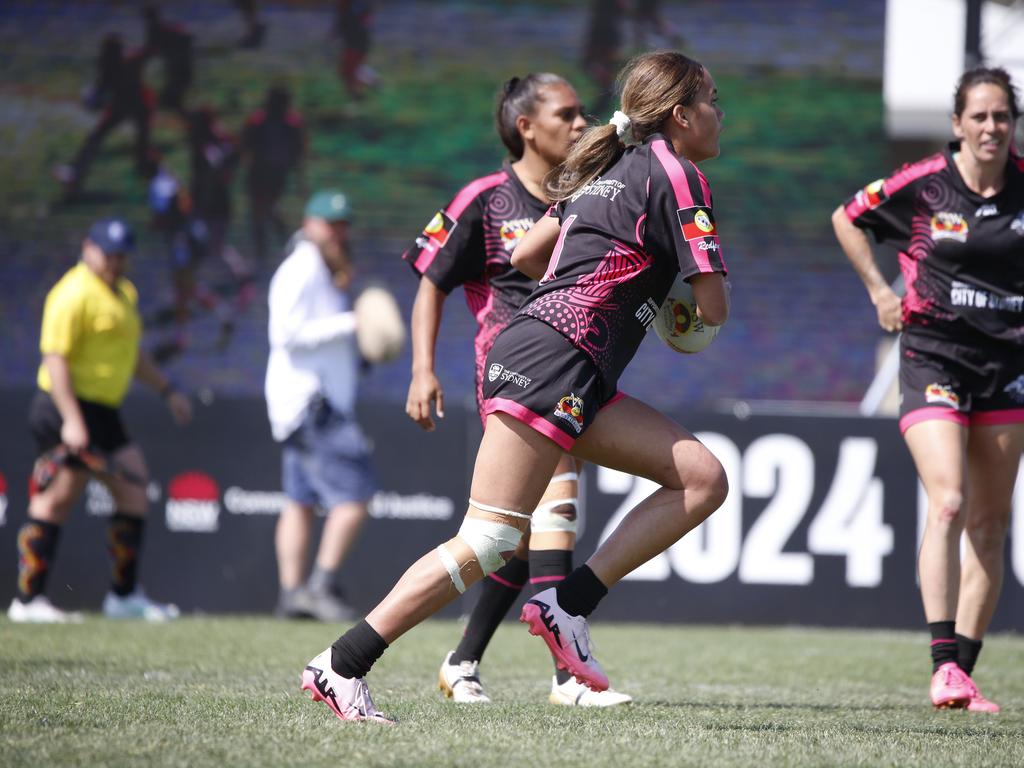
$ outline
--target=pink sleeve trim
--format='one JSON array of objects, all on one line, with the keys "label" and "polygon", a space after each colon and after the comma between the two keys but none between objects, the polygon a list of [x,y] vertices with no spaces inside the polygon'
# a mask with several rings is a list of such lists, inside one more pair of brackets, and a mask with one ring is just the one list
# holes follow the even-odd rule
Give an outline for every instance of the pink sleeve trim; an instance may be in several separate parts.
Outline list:
[{"label": "pink sleeve trim", "polygon": [[1017,409],[1006,409],[990,411],[973,412],[970,416],[970,424],[979,426],[1024,423],[1024,408]]},{"label": "pink sleeve trim", "polygon": [[558,575],[554,575],[550,576],[532,577],[528,580],[532,584],[555,582],[563,581],[566,576]]},{"label": "pink sleeve trim", "polygon": [[612,405],[613,405],[628,396],[621,391],[617,391],[614,395],[599,408],[599,411]]},{"label": "pink sleeve trim", "polygon": [[576,441],[553,424],[520,404],[504,398],[490,398],[483,403],[483,411],[486,416],[496,412],[503,412],[522,422],[536,431],[553,441],[566,452],[570,451]]},{"label": "pink sleeve trim", "polygon": [[[697,205],[691,194],[684,170],[679,159],[672,152],[664,140],[657,140],[651,143],[652,150],[666,173],[672,186],[677,206],[680,210],[693,207]],[[700,251],[695,241],[689,245],[694,261],[700,272],[714,272],[706,252]],[[702,192],[706,201],[710,198],[710,190],[704,177],[698,171]],[[710,208],[710,204],[706,202],[702,205]]]},{"label": "pink sleeve trim", "polygon": [[[459,191],[444,211],[451,219],[457,222],[459,218],[469,205],[483,192],[501,184],[508,178],[505,171],[500,171],[472,181]],[[425,272],[436,257],[440,249],[433,239],[428,239],[427,243],[420,252],[414,263],[415,270],[421,275]]]},{"label": "pink sleeve trim", "polygon": [[899,424],[901,434],[905,434],[910,427],[924,421],[935,420],[942,420],[954,422],[964,427],[968,427],[969,419],[968,414],[959,412],[945,407],[924,407],[910,412],[901,417]]}]

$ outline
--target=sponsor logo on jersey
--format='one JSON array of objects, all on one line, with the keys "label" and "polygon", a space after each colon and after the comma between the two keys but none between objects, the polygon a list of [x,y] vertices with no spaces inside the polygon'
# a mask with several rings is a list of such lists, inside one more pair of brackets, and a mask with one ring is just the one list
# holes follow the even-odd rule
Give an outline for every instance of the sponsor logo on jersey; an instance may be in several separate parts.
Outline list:
[{"label": "sponsor logo on jersey", "polygon": [[0,473],[0,527],[6,524],[6,513],[8,505],[7,486],[7,482],[3,473]]},{"label": "sponsor logo on jersey", "polygon": [[423,236],[436,243],[438,247],[443,247],[450,237],[458,223],[443,210],[439,210],[427,225],[423,232]]},{"label": "sponsor logo on jersey", "polygon": [[499,229],[499,233],[504,247],[506,251],[511,252],[522,238],[532,227],[534,223],[533,218],[521,218],[518,219],[502,221]]},{"label": "sponsor logo on jersey", "polygon": [[998,209],[996,205],[992,204],[982,204],[976,211],[974,215],[975,218],[985,218],[998,215]]},{"label": "sponsor logo on jersey", "polygon": [[966,242],[969,229],[966,219],[962,214],[955,212],[940,212],[933,214],[931,221],[931,232],[933,241],[946,240],[953,240],[959,242]]},{"label": "sponsor logo on jersey", "polygon": [[1024,237],[1024,210],[1011,222],[1010,228],[1013,232],[1020,236]]},{"label": "sponsor logo on jersey", "polygon": [[950,291],[950,302],[952,306],[1007,311],[1019,313],[1024,311],[1024,295],[999,295],[962,281],[952,280]]},{"label": "sponsor logo on jersey", "polygon": [[639,320],[646,329],[652,324],[657,315],[658,307],[652,298],[648,297],[645,302],[641,305],[635,313],[635,317]]},{"label": "sponsor logo on jersey", "polygon": [[170,531],[208,533],[217,531],[220,511],[220,490],[213,478],[203,472],[190,471],[175,476],[168,484],[165,518],[167,527]]},{"label": "sponsor logo on jersey", "polygon": [[1008,384],[1003,390],[1005,392],[1014,400],[1019,403],[1024,403],[1024,374],[1022,374]]},{"label": "sponsor logo on jersey", "polygon": [[581,434],[583,427],[583,417],[582,410],[584,405],[584,401],[573,393],[569,395],[565,396],[560,399],[554,411],[556,417],[565,421],[572,427],[577,434]]},{"label": "sponsor logo on jersey", "polygon": [[607,199],[613,202],[619,193],[625,189],[625,184],[620,181],[612,179],[602,179],[599,177],[585,186],[577,192],[570,198],[570,202],[574,202],[582,196],[598,196]]},{"label": "sponsor logo on jersey", "polygon": [[949,386],[936,383],[932,383],[925,388],[925,398],[927,403],[942,403],[958,410],[960,405],[960,397]]},{"label": "sponsor logo on jersey", "polygon": [[532,378],[510,370],[498,363],[494,363],[489,367],[488,374],[488,380],[492,382],[500,377],[504,381],[513,383],[525,389],[532,382]]},{"label": "sponsor logo on jersey", "polygon": [[884,189],[885,178],[873,181],[857,193],[855,197],[857,203],[868,209],[874,209],[887,200],[888,196]]},{"label": "sponsor logo on jersey", "polygon": [[688,241],[706,237],[717,236],[717,229],[712,211],[708,208],[697,206],[678,210],[677,215],[683,232],[684,238]]}]

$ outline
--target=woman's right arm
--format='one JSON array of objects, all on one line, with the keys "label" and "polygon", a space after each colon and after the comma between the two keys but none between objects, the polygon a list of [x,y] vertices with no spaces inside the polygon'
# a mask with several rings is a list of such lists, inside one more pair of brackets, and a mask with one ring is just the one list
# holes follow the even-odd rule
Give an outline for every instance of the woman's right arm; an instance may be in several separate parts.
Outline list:
[{"label": "woman's right arm", "polygon": [[901,301],[878,269],[873,250],[866,234],[851,222],[844,206],[840,205],[832,214],[832,223],[838,241],[846,256],[866,287],[870,298],[876,309],[880,326],[887,331],[893,332],[902,330],[902,316]]},{"label": "woman's right arm", "polygon": [[431,415],[432,405],[438,418],[444,418],[444,399],[443,390],[435,372],[435,351],[446,295],[428,277],[421,277],[411,316],[412,358],[412,375],[407,396],[406,413],[425,431],[434,431],[435,423]]}]

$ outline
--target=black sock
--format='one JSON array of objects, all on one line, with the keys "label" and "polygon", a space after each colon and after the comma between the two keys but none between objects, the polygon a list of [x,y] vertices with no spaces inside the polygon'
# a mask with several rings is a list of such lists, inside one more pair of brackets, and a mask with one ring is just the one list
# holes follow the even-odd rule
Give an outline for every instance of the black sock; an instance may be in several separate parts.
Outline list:
[{"label": "black sock", "polygon": [[588,617],[607,593],[608,589],[596,576],[588,566],[584,564],[573,571],[556,587],[557,600],[560,607],[570,615]]},{"label": "black sock", "polygon": [[331,665],[334,672],[346,678],[364,678],[372,666],[389,646],[383,639],[364,619],[355,625],[332,644],[332,658]]},{"label": "black sock", "polygon": [[137,580],[137,566],[144,528],[144,520],[140,517],[117,512],[110,519],[108,529],[108,550],[111,560],[111,591],[118,596],[125,596],[135,591]]},{"label": "black sock", "polygon": [[517,557],[512,557],[503,567],[482,580],[480,596],[472,612],[464,634],[452,656],[452,663],[457,664],[463,661],[480,661],[485,650],[496,630],[518,597],[529,575],[529,566],[527,562]]},{"label": "black sock", "polygon": [[945,663],[958,661],[958,649],[953,620],[931,622],[927,625],[931,634],[931,653],[933,665],[933,672]]},{"label": "black sock", "polygon": [[969,675],[972,674],[974,668],[977,662],[983,644],[983,640],[974,640],[958,633],[955,636],[957,643],[958,658],[957,656],[958,665]]},{"label": "black sock", "polygon": [[[558,584],[572,571],[572,564],[573,554],[572,550],[530,550],[529,555],[530,581],[534,593]],[[555,666],[555,674],[558,685],[568,681],[572,677],[570,673],[558,667],[556,661]]]},{"label": "black sock", "polygon": [[18,597],[23,602],[28,602],[45,591],[47,577],[55,555],[60,534],[61,527],[49,522],[29,519],[21,527],[17,536],[17,545],[19,556],[18,579]]}]

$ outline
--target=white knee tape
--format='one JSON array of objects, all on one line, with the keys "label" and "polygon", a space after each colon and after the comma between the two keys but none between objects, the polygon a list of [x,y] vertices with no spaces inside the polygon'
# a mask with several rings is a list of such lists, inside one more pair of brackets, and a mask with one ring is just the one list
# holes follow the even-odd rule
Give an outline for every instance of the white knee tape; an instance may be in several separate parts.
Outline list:
[{"label": "white knee tape", "polygon": [[577,482],[579,478],[578,472],[566,472],[553,476],[549,482],[549,484],[560,482]]},{"label": "white knee tape", "polygon": [[442,563],[448,572],[451,579],[456,589],[460,594],[465,592],[466,586],[462,578],[458,563],[448,550],[444,544],[437,547],[437,552]]},{"label": "white knee tape", "polygon": [[[558,532],[577,533],[578,523],[578,516],[576,512],[578,508],[578,498],[551,500],[538,506],[534,512],[531,522],[531,533]],[[571,519],[565,516],[553,512],[557,507],[572,505],[574,514]]]},{"label": "white knee tape", "polygon": [[479,518],[466,517],[458,533],[458,538],[468,545],[476,555],[478,563],[485,576],[501,568],[505,562],[502,553],[510,553],[515,550],[523,534],[517,528],[496,521]]}]

